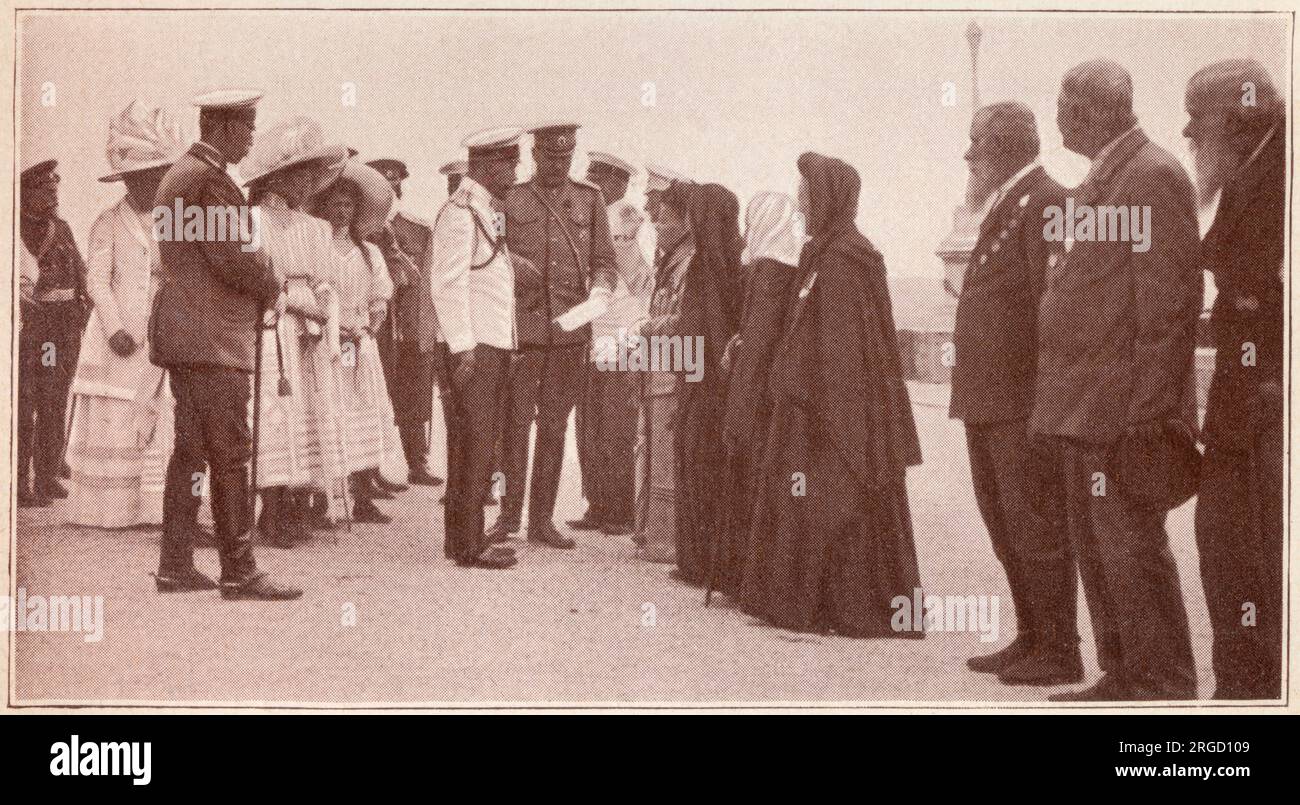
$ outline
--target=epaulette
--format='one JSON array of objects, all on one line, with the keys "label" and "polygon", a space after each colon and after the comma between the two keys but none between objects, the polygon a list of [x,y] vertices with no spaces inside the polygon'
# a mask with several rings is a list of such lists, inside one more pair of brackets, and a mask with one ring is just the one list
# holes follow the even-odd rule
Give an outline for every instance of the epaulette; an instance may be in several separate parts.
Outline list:
[{"label": "epaulette", "polygon": [[576,185],[588,188],[594,190],[600,190],[600,187],[584,179],[572,179],[573,183]]}]

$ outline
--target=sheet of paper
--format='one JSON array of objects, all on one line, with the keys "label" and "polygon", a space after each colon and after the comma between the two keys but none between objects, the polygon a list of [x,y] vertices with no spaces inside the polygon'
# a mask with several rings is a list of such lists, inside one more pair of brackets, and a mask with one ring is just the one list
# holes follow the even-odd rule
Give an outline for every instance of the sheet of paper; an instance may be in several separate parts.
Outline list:
[{"label": "sheet of paper", "polygon": [[603,314],[608,310],[608,299],[603,296],[595,296],[577,305],[554,320],[564,330],[570,332],[590,323]]}]

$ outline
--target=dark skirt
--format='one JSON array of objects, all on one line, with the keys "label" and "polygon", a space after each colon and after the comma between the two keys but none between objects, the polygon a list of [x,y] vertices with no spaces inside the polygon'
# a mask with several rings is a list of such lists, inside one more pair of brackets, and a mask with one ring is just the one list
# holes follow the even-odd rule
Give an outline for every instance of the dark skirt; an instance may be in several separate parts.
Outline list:
[{"label": "dark skirt", "polygon": [[708,581],[710,549],[725,491],[725,450],[721,436],[725,397],[712,388],[691,388],[689,384],[683,384],[683,393],[679,404],[674,443],[677,484],[675,551],[679,578],[691,584],[703,585]]},{"label": "dark skirt", "polygon": [[729,440],[726,455],[723,498],[717,508],[719,523],[715,531],[715,543],[711,548],[711,571],[712,587],[734,599],[740,597],[743,572],[748,549],[750,531],[766,432],[766,418],[758,420],[764,425],[763,431],[754,433],[752,442]]},{"label": "dark skirt", "polygon": [[904,473],[887,489],[868,489],[856,478],[828,438],[821,420],[814,412],[786,398],[774,408],[762,467],[757,477],[758,491],[741,582],[741,607],[746,612],[781,627],[799,631],[830,632],[855,637],[923,637],[921,631],[895,631],[891,625],[896,595],[911,601],[920,582]]}]

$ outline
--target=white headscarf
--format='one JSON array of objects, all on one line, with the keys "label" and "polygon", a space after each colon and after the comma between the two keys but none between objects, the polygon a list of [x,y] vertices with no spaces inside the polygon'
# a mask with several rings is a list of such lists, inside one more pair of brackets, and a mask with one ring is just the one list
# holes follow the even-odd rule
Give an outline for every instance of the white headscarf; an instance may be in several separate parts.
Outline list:
[{"label": "white headscarf", "polygon": [[794,201],[788,195],[772,192],[760,192],[752,199],[746,210],[746,245],[742,254],[742,263],[750,265],[762,258],[772,259],[791,266],[797,266],[804,239],[802,227],[798,226]]}]

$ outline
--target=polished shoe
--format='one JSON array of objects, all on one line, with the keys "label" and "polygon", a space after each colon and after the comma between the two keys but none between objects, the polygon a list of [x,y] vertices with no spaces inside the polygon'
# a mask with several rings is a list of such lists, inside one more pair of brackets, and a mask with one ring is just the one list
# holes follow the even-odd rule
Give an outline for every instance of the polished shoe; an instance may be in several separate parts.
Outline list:
[{"label": "polished shoe", "polygon": [[465,567],[499,570],[509,569],[517,564],[518,560],[513,551],[496,547],[490,547],[472,560],[459,564]]},{"label": "polished shoe", "polygon": [[598,530],[602,528],[602,522],[598,517],[594,515],[592,509],[588,508],[581,518],[573,520],[567,520],[566,525],[571,528],[578,530]]},{"label": "polished shoe", "polygon": [[535,525],[530,525],[527,536],[528,541],[563,550],[572,549],[577,545],[574,540],[559,533],[553,524],[549,520]]},{"label": "polished shoe", "polygon": [[408,478],[410,484],[435,487],[443,484],[444,480],[432,474],[425,468],[421,467],[410,471]]},{"label": "polished shoe", "polygon": [[356,501],[354,505],[352,515],[353,521],[359,523],[388,524],[392,522],[392,518],[385,514],[376,507],[372,501],[365,499]]},{"label": "polished shoe", "polygon": [[493,543],[498,543],[509,539],[511,535],[519,531],[521,524],[516,520],[511,520],[504,518],[498,518],[494,525],[489,528],[486,533],[487,539]]},{"label": "polished shoe", "polygon": [[182,574],[155,574],[155,581],[158,592],[163,593],[201,591],[214,590],[220,586],[210,578],[193,568]]},{"label": "polished shoe", "polygon": [[395,493],[388,488],[385,482],[377,476],[370,476],[366,482],[365,496],[374,499],[390,500],[395,498]]},{"label": "polished shoe", "polygon": [[1048,697],[1048,701],[1061,703],[1078,702],[1102,702],[1125,701],[1133,700],[1134,697],[1126,684],[1117,676],[1106,672],[1099,681],[1090,687],[1079,690],[1053,694]]},{"label": "polished shoe", "polygon": [[33,508],[46,507],[50,505],[51,501],[47,498],[37,494],[23,490],[18,493],[18,506],[21,508]]},{"label": "polished shoe", "polygon": [[50,499],[63,499],[68,497],[68,492],[57,479],[46,479],[37,483],[35,489],[36,494],[42,497]]},{"label": "polished shoe", "polygon": [[633,525],[629,523],[623,524],[605,524],[600,527],[601,533],[608,536],[626,536],[634,533]]},{"label": "polished shoe", "polygon": [[269,601],[288,600],[300,598],[303,592],[299,589],[280,585],[273,583],[265,573],[258,573],[248,580],[233,583],[221,582],[221,594],[224,599],[231,600],[265,600]]},{"label": "polished shoe", "polygon": [[998,651],[985,655],[968,658],[966,664],[969,669],[976,672],[996,674],[1006,667],[1020,660],[1030,652],[1031,642],[1028,636],[1021,632],[1009,645]]},{"label": "polished shoe", "polygon": [[1010,685],[1054,685],[1077,684],[1084,680],[1084,672],[1080,652],[1076,643],[1065,647],[1036,647],[1020,659],[1005,666],[998,673],[999,682]]}]

